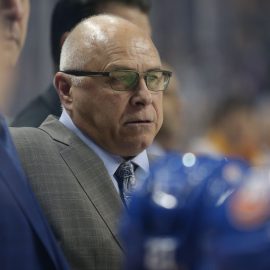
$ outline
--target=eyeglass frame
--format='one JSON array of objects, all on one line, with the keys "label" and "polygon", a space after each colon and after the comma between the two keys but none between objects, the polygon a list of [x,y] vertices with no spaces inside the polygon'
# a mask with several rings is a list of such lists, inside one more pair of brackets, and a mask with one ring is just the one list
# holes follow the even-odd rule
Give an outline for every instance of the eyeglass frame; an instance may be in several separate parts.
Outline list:
[{"label": "eyeglass frame", "polygon": [[[110,77],[110,74],[113,72],[118,71],[122,72],[124,71],[133,72],[139,75],[139,78],[141,78],[143,74],[143,77],[145,82],[148,90],[154,92],[164,92],[167,88],[169,84],[170,80],[171,75],[172,77],[172,72],[167,70],[158,70],[160,69],[155,70],[151,70],[144,72],[139,72],[134,70],[122,69],[118,69],[120,70],[116,70],[104,72],[91,71],[73,70],[60,70],[59,72],[69,75],[79,77]],[[166,73],[169,77],[168,82],[166,86],[163,90],[152,90],[148,88],[146,77],[148,76],[146,74],[150,72],[156,72],[154,71],[159,72]],[[123,90],[119,90],[113,89],[113,88],[110,83],[112,90],[120,92],[126,92],[131,90],[132,89]],[[138,84],[136,84],[131,87],[132,88],[133,87]]]}]

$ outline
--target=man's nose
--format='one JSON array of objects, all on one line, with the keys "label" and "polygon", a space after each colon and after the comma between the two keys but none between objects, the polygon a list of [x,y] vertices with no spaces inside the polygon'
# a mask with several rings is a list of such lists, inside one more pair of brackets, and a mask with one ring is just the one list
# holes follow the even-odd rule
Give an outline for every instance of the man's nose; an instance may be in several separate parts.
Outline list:
[{"label": "man's nose", "polygon": [[143,106],[148,105],[152,103],[152,94],[149,90],[143,77],[141,77],[138,82],[137,86],[136,87],[133,91],[134,91],[132,97],[131,101],[133,105],[141,105]]},{"label": "man's nose", "polygon": [[5,15],[8,19],[13,20],[20,20],[22,17],[23,13],[23,9],[22,0],[2,0],[1,3],[0,10],[1,8],[0,12]]}]

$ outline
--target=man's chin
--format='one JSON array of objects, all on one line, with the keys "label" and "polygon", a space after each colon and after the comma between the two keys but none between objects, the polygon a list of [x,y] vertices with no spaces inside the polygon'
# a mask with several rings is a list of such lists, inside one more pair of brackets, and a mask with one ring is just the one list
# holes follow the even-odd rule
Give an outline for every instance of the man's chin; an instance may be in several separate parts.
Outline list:
[{"label": "man's chin", "polygon": [[122,151],[120,152],[122,152],[121,156],[124,157],[131,157],[135,156],[139,154],[149,147],[151,144],[153,140],[145,140],[143,141],[139,141],[137,142],[135,141],[128,143],[123,144]]},{"label": "man's chin", "polygon": [[20,53],[20,49],[19,44],[13,41],[8,41],[1,45],[2,53],[2,57],[6,66],[6,68],[10,69],[14,69],[18,61],[18,60]]}]

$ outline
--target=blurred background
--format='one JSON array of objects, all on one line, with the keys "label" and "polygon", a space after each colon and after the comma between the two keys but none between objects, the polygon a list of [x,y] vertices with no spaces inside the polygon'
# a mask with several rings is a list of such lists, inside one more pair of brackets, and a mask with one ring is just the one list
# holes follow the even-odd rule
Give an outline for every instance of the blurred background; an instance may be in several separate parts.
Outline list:
[{"label": "blurred background", "polygon": [[[228,97],[244,98],[258,102],[259,106],[263,103],[264,108],[270,105],[263,101],[270,92],[270,0],[170,0],[153,0],[150,15],[153,31],[153,38],[163,60],[171,65],[174,69],[174,73],[180,82],[178,89],[181,102],[181,115],[182,135],[181,140],[182,148],[189,148],[195,139],[205,132],[217,107]],[[49,35],[51,12],[57,0],[32,0],[28,35],[25,47],[20,62],[14,100],[9,112],[10,119],[14,118],[31,100],[46,89],[53,79],[53,68],[50,54]]]}]

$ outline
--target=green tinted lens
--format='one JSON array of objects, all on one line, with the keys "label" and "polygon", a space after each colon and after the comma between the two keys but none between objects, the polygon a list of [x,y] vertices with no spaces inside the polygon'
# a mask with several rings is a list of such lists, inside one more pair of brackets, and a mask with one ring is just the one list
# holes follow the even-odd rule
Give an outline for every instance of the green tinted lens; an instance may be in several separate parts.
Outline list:
[{"label": "green tinted lens", "polygon": [[111,79],[110,84],[113,90],[121,91],[130,90],[135,85],[138,79],[138,75],[136,72],[130,71],[113,71],[111,72],[110,73],[110,77]]},{"label": "green tinted lens", "polygon": [[149,90],[154,91],[161,91],[165,90],[168,84],[169,79],[169,75],[168,77],[167,74],[162,71],[150,71],[152,72],[148,72],[146,76],[146,83]]},{"label": "green tinted lens", "polygon": [[170,78],[172,74],[171,72],[165,72],[167,71],[163,72],[163,79],[164,77],[163,82],[163,90],[166,90],[168,86],[170,79]]}]

